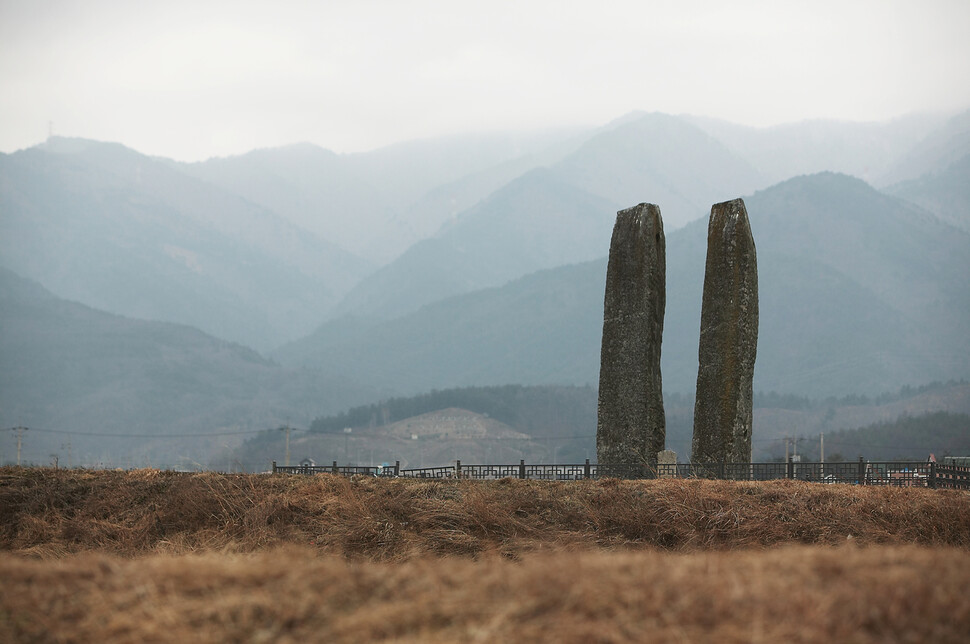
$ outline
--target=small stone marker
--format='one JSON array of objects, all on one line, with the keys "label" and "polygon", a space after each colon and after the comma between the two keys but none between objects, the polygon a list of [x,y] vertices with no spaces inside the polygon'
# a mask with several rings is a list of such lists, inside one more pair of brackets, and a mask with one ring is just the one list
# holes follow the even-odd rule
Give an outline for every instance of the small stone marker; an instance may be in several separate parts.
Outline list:
[{"label": "small stone marker", "polygon": [[598,462],[604,464],[654,463],[658,452],[665,448],[665,422],[660,365],[665,299],[665,239],[659,206],[643,203],[618,213],[612,236],[606,282],[598,406],[597,445]]},{"label": "small stone marker", "polygon": [[677,456],[675,451],[671,450],[663,450],[657,453],[658,478],[676,478],[676,472]]},{"label": "small stone marker", "polygon": [[709,225],[699,347],[699,364],[695,403],[692,460],[696,463],[751,462],[752,405],[753,376],[757,347],[758,325],[758,288],[756,251],[745,206],[741,198],[712,206]]}]

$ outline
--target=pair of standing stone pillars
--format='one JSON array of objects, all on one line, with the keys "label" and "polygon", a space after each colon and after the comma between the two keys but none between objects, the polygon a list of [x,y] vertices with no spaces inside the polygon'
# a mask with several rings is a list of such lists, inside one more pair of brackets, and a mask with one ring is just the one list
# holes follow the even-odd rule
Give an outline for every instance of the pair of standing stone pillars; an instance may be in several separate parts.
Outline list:
[{"label": "pair of standing stone pillars", "polygon": [[[597,459],[603,464],[656,463],[660,452],[665,449],[665,422],[660,361],[666,294],[665,238],[659,206],[646,203],[618,212],[611,243],[606,283],[598,406]],[[702,307],[692,450],[692,461],[700,463],[751,462],[752,386],[758,331],[758,299],[756,251],[744,203],[737,199],[712,206],[708,230],[708,243]]]}]

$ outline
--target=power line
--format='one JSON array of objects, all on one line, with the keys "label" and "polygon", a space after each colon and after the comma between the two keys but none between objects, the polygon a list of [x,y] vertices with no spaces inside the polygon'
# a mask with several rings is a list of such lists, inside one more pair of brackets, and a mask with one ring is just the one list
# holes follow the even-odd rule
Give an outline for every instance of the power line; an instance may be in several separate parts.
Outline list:
[{"label": "power line", "polygon": [[[927,448],[927,445],[916,446],[898,445],[894,444],[888,445],[884,444],[882,445],[870,443],[848,442],[841,441],[830,436],[829,441],[829,445],[830,451],[834,447],[862,447],[872,449],[886,449],[890,450],[894,449],[903,450],[923,450]],[[782,437],[770,439],[758,439],[751,441],[758,443],[779,443],[786,440],[792,440],[789,438]],[[800,441],[815,441],[813,436],[808,438],[799,438]]]},{"label": "power line", "polygon": [[[30,431],[70,435],[104,437],[141,438],[201,438],[234,435],[247,435],[273,431],[277,428],[269,428],[254,430],[241,430],[201,433],[127,433],[93,432],[40,428],[30,428]],[[28,428],[6,428],[10,430],[15,431]],[[308,431],[291,427],[291,431]]]}]

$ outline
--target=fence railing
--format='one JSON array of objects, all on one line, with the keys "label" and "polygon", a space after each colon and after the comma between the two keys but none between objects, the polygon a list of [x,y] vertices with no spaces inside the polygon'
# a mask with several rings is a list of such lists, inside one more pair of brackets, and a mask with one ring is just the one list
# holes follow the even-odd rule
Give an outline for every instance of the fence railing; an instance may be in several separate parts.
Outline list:
[{"label": "fence railing", "polygon": [[694,478],[745,481],[760,481],[786,479],[825,483],[836,483],[860,485],[909,486],[970,489],[970,468],[929,462],[895,461],[866,461],[861,458],[855,462],[805,463],[797,461],[748,463],[604,464],[590,463],[589,459],[580,464],[526,464],[523,459],[517,464],[463,464],[459,459],[454,466],[402,469],[399,461],[392,466],[339,466],[336,461],[326,466],[310,465],[280,466],[273,462],[273,473],[304,474],[328,473],[345,476],[359,475],[432,479],[459,478],[477,480],[495,480],[505,478],[566,481],[610,478],[635,479]]},{"label": "fence railing", "polygon": [[970,467],[941,464],[934,464],[934,470],[933,487],[938,488],[947,488],[970,489]]},{"label": "fence railing", "polygon": [[456,468],[453,466],[446,466],[442,467],[437,467],[410,469],[400,470],[399,476],[407,478],[426,478],[435,479],[454,478],[456,475]]},{"label": "fence railing", "polygon": [[335,461],[330,465],[325,466],[304,464],[292,466],[280,466],[274,461],[272,465],[273,473],[301,474],[305,475],[327,473],[346,476],[360,475],[375,476],[398,476],[397,468],[383,468],[376,466],[366,466],[340,465]]}]

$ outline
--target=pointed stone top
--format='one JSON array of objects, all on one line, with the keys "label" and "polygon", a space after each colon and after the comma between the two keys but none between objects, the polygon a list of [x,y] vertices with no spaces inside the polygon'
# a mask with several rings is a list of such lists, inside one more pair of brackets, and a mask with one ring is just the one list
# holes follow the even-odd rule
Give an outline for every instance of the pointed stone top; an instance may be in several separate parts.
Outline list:
[{"label": "pointed stone top", "polygon": [[709,248],[714,232],[720,232],[723,240],[732,248],[736,247],[735,239],[739,236],[744,239],[746,245],[750,245],[752,254],[754,250],[754,244],[750,224],[743,199],[738,198],[712,205],[709,223]]},{"label": "pointed stone top", "polygon": [[712,211],[716,210],[721,211],[726,211],[736,215],[740,213],[746,214],[746,210],[744,202],[742,198],[736,198],[728,201],[715,204],[712,207]]},{"label": "pointed stone top", "polygon": [[718,226],[729,226],[735,223],[743,221],[746,226],[750,227],[748,223],[748,217],[743,199],[737,198],[735,199],[715,204],[711,207],[711,225],[714,225],[716,220]]},{"label": "pointed stone top", "polygon": [[628,208],[617,212],[617,221],[628,219],[634,220],[641,226],[645,223],[657,223],[662,221],[660,209],[658,205],[644,202],[630,208]]},{"label": "pointed stone top", "polygon": [[651,203],[641,203],[630,208],[618,211],[611,246],[611,255],[620,246],[626,245],[619,239],[625,239],[632,243],[631,247],[642,247],[642,244],[659,245],[664,241],[663,222],[659,206]]}]

